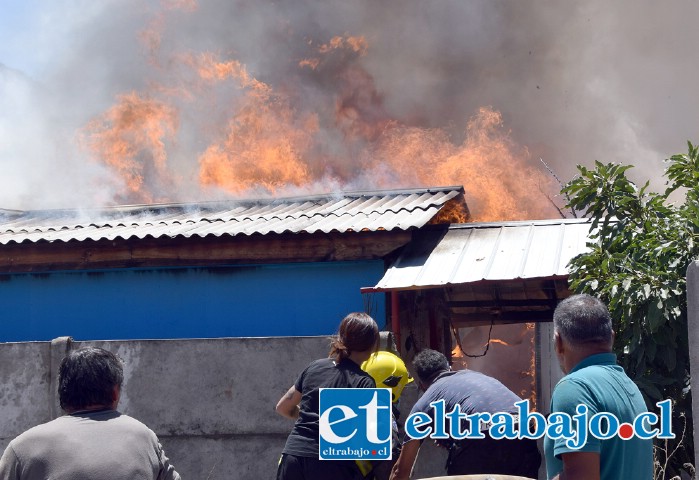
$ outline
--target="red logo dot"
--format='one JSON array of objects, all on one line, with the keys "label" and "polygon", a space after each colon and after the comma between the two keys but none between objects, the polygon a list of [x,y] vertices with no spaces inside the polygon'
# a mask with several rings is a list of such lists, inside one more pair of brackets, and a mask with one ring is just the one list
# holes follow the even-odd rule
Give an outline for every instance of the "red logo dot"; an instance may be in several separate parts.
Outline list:
[{"label": "red logo dot", "polygon": [[377,451],[376,450],[372,450],[372,455],[376,455],[377,453]]},{"label": "red logo dot", "polygon": [[626,440],[630,439],[634,434],[633,426],[628,423],[624,423],[620,425],[619,430],[619,437],[625,440]]}]

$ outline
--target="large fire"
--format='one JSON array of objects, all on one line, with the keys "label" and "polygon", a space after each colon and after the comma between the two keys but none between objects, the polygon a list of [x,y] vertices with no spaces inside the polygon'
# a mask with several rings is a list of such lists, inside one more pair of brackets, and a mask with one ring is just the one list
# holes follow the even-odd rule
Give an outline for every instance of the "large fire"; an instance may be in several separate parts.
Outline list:
[{"label": "large fire", "polygon": [[[494,326],[493,331],[489,333],[489,327],[485,326],[470,327],[452,330],[454,346],[451,352],[452,369],[458,370],[470,368],[497,378],[522,398],[530,400],[530,404],[536,409],[536,358],[533,354],[535,341],[535,325],[531,323],[523,324],[502,325]],[[487,351],[487,355],[482,354]]]},{"label": "large fire", "polygon": [[[192,189],[188,182],[196,185],[202,199],[212,188],[238,196],[248,194],[318,193],[332,189],[409,188],[422,186],[463,185],[474,220],[503,220],[555,216],[549,197],[554,190],[550,177],[537,168],[526,149],[512,140],[497,109],[485,106],[476,112],[464,113],[465,128],[455,136],[452,126],[428,126],[415,119],[396,118],[383,103],[381,91],[362,61],[372,46],[362,35],[337,35],[330,38],[306,39],[307,56],[291,60],[297,74],[278,79],[260,79],[230,53],[165,50],[161,37],[167,26],[167,11],[177,9],[181,15],[197,10],[195,1],[168,1],[139,36],[153,69],[153,78],[144,91],[126,93],[117,98],[116,104],[87,124],[81,134],[82,142],[93,158],[111,168],[127,186],[116,202],[182,201],[173,192]],[[186,157],[199,173],[188,176],[174,172],[171,159]],[[196,138],[196,148],[184,150],[181,139]]]},{"label": "large fire", "polygon": [[84,143],[103,162],[114,169],[123,179],[127,188],[126,197],[146,202],[154,201],[153,179],[168,183],[170,174],[167,168],[167,152],[166,143],[173,140],[178,126],[178,117],[176,109],[167,103],[132,92],[121,96],[117,104],[112,107],[101,117],[90,122],[86,128],[91,133],[84,138]]}]

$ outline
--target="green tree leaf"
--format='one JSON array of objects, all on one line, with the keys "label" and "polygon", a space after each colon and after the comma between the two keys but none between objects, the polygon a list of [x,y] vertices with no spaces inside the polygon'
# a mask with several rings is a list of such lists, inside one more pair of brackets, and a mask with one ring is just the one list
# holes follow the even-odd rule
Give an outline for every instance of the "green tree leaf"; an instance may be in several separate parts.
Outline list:
[{"label": "green tree leaf", "polygon": [[[579,175],[561,189],[570,206],[591,219],[591,230],[588,245],[589,251],[572,259],[569,264],[569,283],[571,291],[594,294],[607,303],[617,333],[614,347],[620,363],[635,380],[648,402],[649,408],[654,408],[655,401],[670,398],[677,401],[672,420],[677,421],[683,416],[692,424],[690,393],[688,388],[689,362],[687,331],[686,267],[699,256],[699,147],[688,141],[688,152],[666,158],[666,191],[660,194],[649,191],[648,181],[640,189],[625,176],[631,166],[595,161],[593,169],[578,166]],[[666,473],[678,476],[684,461],[694,464],[692,436],[664,447],[677,450]],[[667,196],[673,192],[684,192],[684,203],[670,203]]]}]

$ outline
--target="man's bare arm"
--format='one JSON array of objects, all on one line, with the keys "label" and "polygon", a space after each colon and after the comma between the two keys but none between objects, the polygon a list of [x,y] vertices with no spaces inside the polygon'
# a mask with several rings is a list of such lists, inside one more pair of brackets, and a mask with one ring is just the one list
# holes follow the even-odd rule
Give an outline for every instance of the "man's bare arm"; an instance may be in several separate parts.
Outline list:
[{"label": "man's bare arm", "polygon": [[403,444],[400,455],[391,472],[390,480],[405,480],[409,479],[411,472],[419,451],[421,444],[419,440],[411,440]]},{"label": "man's bare arm", "polygon": [[554,480],[600,480],[600,457],[599,453],[593,452],[573,452],[571,453],[565,453],[561,455],[563,463],[563,470]]}]

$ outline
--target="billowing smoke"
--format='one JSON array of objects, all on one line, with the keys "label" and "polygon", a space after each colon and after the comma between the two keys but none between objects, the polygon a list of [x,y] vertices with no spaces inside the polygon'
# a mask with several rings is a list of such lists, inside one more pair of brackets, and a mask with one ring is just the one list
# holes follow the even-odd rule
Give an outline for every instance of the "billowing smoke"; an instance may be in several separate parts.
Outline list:
[{"label": "billowing smoke", "polygon": [[635,164],[638,179],[659,179],[665,157],[684,150],[686,140],[698,141],[699,97],[695,92],[699,33],[693,25],[699,6],[694,0],[679,0],[671,7],[648,0],[564,3],[547,0],[523,2],[484,0],[310,2],[306,1],[192,0],[76,2],[44,2],[40,29],[13,48],[35,61],[0,67],[0,208],[37,208],[168,201],[193,201],[241,196],[317,193],[342,189],[398,188],[463,184],[475,219],[541,218],[559,215],[552,206],[559,186],[539,162],[542,157],[564,182],[574,176],[576,164],[590,165],[596,160]]}]

